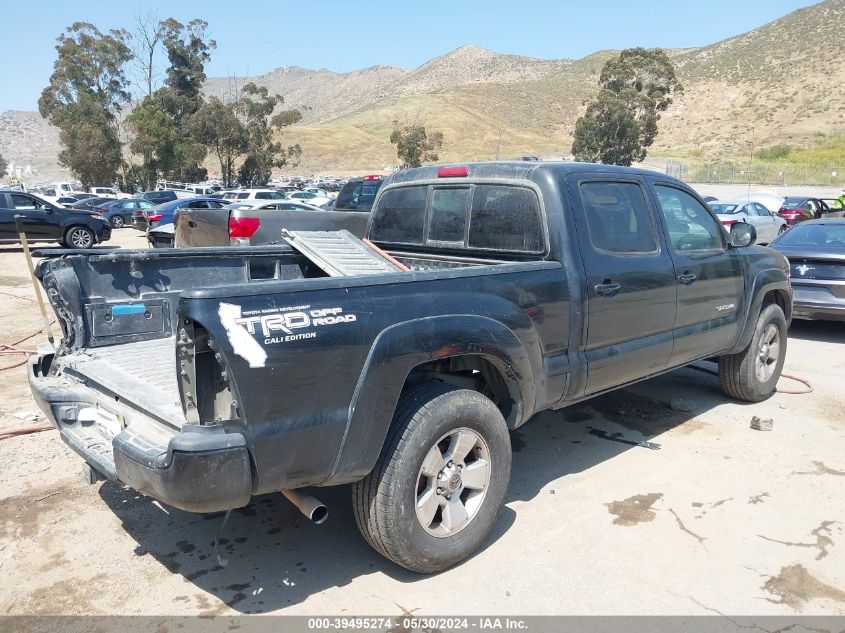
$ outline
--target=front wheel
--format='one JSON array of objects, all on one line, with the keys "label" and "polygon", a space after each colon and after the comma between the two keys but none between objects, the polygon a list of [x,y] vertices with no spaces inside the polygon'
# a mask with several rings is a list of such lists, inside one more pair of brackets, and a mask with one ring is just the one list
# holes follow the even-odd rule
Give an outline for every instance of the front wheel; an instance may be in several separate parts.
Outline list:
[{"label": "front wheel", "polygon": [[781,225],[778,231],[778,235],[780,235],[784,233],[787,229],[788,228],[786,224],[782,224],[784,225]]},{"label": "front wheel", "polygon": [[94,244],[96,239],[94,233],[86,227],[80,226],[76,226],[68,229],[65,235],[64,242],[68,248],[74,248],[83,249],[90,248]]},{"label": "front wheel", "polygon": [[117,229],[121,228],[125,225],[125,221],[123,217],[119,215],[116,215],[111,218],[110,222],[113,228]]},{"label": "front wheel", "polygon": [[476,392],[434,382],[409,391],[401,398],[381,454],[372,472],[353,486],[353,503],[357,525],[367,542],[383,556],[412,571],[431,573],[442,571],[464,560],[476,550],[491,531],[503,503],[510,479],[511,457],[510,439],[504,417],[491,400]]},{"label": "front wheel", "polygon": [[761,311],[750,343],[744,350],[736,354],[722,356],[718,358],[720,385],[726,394],[737,399],[752,402],[759,402],[771,396],[774,392],[784,364],[787,346],[787,322],[782,309],[777,304],[770,304]]}]

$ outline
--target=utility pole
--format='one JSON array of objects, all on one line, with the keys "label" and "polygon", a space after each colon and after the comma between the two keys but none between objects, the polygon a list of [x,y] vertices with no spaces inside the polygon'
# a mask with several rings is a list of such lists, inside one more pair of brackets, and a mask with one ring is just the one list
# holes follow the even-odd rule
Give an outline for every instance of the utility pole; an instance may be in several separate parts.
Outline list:
[{"label": "utility pole", "polygon": [[747,193],[750,197],[752,175],[753,163],[754,137],[754,127],[752,124],[751,137],[751,142],[749,164],[748,187]]},{"label": "utility pole", "polygon": [[503,136],[506,130],[504,127],[500,129],[499,134],[498,142],[496,151],[495,160],[499,161],[500,150],[503,138]]}]

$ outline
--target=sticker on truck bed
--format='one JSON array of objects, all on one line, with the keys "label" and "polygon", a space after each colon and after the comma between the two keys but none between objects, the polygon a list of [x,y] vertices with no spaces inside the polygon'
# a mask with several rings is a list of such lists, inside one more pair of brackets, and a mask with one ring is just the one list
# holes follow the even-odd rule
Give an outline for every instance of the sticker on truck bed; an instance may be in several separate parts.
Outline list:
[{"label": "sticker on truck bed", "polygon": [[345,314],[341,307],[322,308],[313,308],[309,305],[241,311],[241,306],[220,302],[218,314],[235,353],[247,361],[251,368],[265,367],[267,354],[263,346],[317,338],[317,328],[356,321],[356,314]]}]

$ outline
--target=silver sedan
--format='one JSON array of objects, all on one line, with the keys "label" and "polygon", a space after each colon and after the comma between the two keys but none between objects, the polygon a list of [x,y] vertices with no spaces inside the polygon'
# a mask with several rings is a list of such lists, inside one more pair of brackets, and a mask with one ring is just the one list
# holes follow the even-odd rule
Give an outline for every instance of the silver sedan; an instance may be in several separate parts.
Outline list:
[{"label": "silver sedan", "polygon": [[730,231],[733,225],[739,222],[749,223],[755,227],[757,234],[757,242],[761,244],[768,244],[787,229],[785,220],[758,202],[741,200],[730,202],[710,202],[709,205],[714,211],[725,228]]}]

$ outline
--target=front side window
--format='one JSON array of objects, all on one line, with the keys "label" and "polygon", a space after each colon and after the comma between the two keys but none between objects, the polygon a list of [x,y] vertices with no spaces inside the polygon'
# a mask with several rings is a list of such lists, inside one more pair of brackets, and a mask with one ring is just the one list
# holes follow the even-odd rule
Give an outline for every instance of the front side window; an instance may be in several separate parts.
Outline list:
[{"label": "front side window", "polygon": [[672,248],[677,251],[686,251],[724,249],[725,244],[724,239],[725,231],[712,215],[690,194],[677,188],[663,185],[656,185],[655,189],[658,198],[660,209],[665,219],[669,233]]},{"label": "front side window", "polygon": [[642,189],[638,184],[629,182],[586,182],[581,184],[580,191],[587,222],[591,242],[596,249],[616,254],[645,253],[655,253],[658,249],[652,219]]},{"label": "front side window", "polygon": [[770,217],[770,213],[768,209],[759,203],[754,203],[754,207],[758,216],[765,217]]}]

